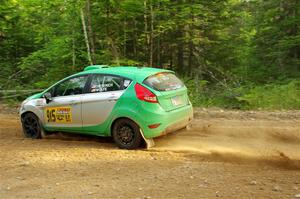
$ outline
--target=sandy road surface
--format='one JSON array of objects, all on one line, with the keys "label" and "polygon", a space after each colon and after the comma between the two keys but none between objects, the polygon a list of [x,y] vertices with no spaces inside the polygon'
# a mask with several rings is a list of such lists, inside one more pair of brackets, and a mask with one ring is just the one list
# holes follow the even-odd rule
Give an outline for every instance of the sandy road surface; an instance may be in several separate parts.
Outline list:
[{"label": "sandy road surface", "polygon": [[2,110],[0,117],[0,198],[146,198],[261,198],[293,198],[300,193],[300,112],[274,112],[270,113],[258,112],[241,112],[213,110],[196,110],[192,128],[187,130],[156,139],[156,146],[149,150],[143,150],[127,151],[116,148],[111,139],[80,136],[55,135],[41,140],[30,140],[23,137],[20,125],[16,114],[8,114]]}]

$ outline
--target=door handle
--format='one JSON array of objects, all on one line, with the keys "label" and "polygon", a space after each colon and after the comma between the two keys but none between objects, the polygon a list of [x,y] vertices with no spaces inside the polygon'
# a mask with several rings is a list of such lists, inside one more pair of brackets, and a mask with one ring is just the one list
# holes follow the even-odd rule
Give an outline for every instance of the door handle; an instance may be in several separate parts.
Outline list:
[{"label": "door handle", "polygon": [[108,101],[117,101],[117,96],[116,95],[112,95],[108,97]]},{"label": "door handle", "polygon": [[117,97],[115,96],[110,96],[108,99],[109,102],[117,101]]},{"label": "door handle", "polygon": [[109,98],[108,101],[111,102],[117,101],[117,99],[115,98]]},{"label": "door handle", "polygon": [[76,105],[80,103],[80,102],[75,100],[71,100],[70,103],[70,105]]}]

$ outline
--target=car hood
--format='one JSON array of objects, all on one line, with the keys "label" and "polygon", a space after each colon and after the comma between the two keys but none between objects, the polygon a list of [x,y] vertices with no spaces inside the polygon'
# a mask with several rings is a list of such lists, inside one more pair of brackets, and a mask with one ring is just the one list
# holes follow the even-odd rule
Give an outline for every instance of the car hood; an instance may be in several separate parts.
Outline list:
[{"label": "car hood", "polygon": [[27,100],[36,99],[42,97],[42,93],[43,95],[42,91],[41,93],[38,93],[28,97],[28,98],[25,99]]}]

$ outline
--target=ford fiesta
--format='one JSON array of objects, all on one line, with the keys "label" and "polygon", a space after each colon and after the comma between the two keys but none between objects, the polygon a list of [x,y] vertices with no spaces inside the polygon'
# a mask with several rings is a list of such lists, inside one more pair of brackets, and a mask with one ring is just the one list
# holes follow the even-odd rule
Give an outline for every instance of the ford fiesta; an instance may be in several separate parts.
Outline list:
[{"label": "ford fiesta", "polygon": [[187,89],[182,82],[175,75],[173,71],[146,67],[110,67],[102,65],[87,66],[83,72],[78,73],[61,80],[44,91],[27,98],[22,104],[20,110],[20,116],[23,128],[24,135],[29,138],[41,138],[45,134],[53,132],[69,132],[96,135],[99,136],[112,136],[115,142],[120,148],[129,149],[134,149],[139,147],[145,140],[148,146],[154,144],[152,138],[186,127],[192,119],[193,115],[192,106],[188,98]]}]

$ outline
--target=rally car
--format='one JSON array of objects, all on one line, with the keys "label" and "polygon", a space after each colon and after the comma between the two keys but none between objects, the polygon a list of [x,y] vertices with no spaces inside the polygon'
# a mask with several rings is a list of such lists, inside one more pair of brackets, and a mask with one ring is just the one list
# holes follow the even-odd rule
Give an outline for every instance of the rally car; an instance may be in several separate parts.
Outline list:
[{"label": "rally car", "polygon": [[134,149],[140,147],[145,140],[148,145],[154,145],[152,138],[164,135],[168,133],[188,126],[193,116],[192,104],[189,100],[187,93],[187,89],[180,79],[176,77],[173,71],[161,69],[145,67],[111,67],[103,65],[94,65],[86,67],[83,71],[68,77],[56,83],[42,92],[29,97],[21,105],[20,114],[24,135],[29,138],[37,139],[48,133],[55,132],[68,132],[97,135],[98,136],[112,136],[115,142],[120,148],[129,149]]}]

